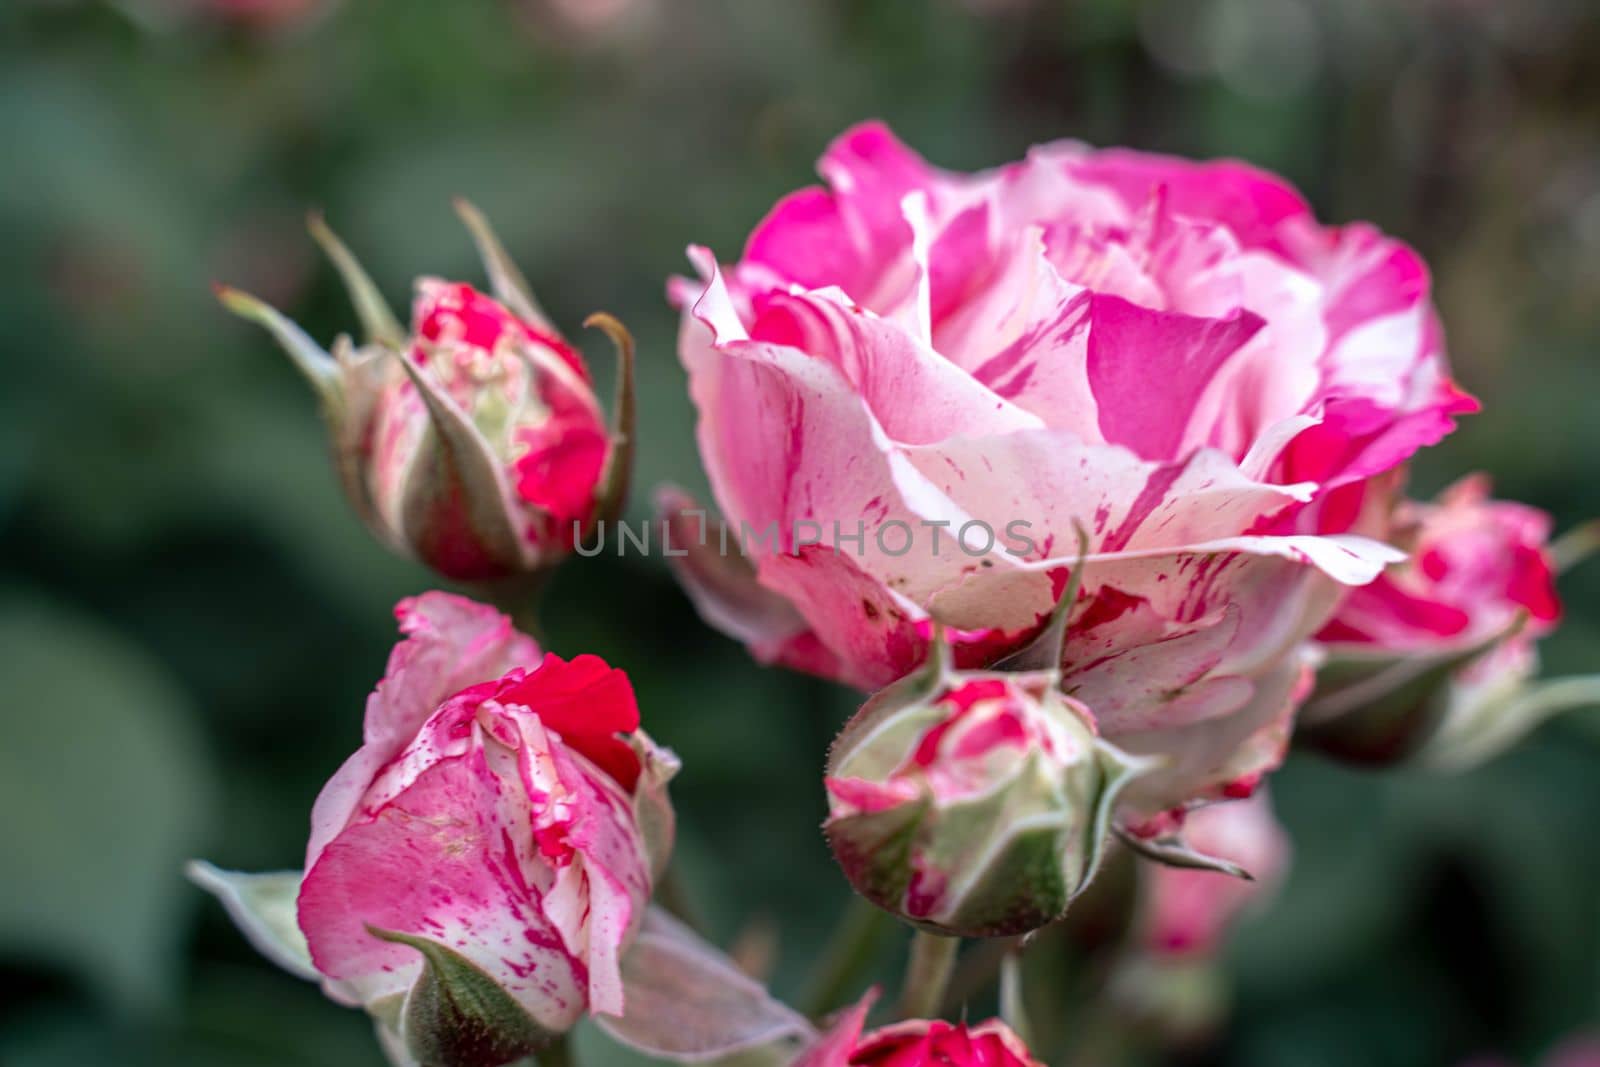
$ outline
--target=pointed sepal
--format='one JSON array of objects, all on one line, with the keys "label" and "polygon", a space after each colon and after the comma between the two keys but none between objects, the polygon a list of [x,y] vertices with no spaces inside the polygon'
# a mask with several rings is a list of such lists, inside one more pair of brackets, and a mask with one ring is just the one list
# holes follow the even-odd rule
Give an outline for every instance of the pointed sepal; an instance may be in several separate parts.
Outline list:
[{"label": "pointed sepal", "polygon": [[1416,764],[1429,770],[1459,772],[1479,766],[1504,752],[1550,718],[1567,711],[1600,705],[1600,674],[1514,684],[1497,693],[1469,694],[1458,690],[1452,714],[1416,755]]},{"label": "pointed sepal", "polygon": [[656,744],[641,728],[628,735],[628,742],[640,760],[641,773],[634,791],[634,816],[649,859],[653,880],[659,882],[669,863],[675,839],[675,813],[668,794],[668,785],[681,768],[681,762],[674,752]]},{"label": "pointed sepal", "polygon": [[317,393],[327,408],[337,411],[342,401],[339,368],[335,358],[291,320],[263,301],[243,291],[224,285],[218,285],[214,287],[218,300],[230,312],[265,329],[273,337]]},{"label": "pointed sepal", "polygon": [[416,949],[423,956],[424,967],[405,999],[399,1027],[405,1050],[425,1067],[502,1067],[547,1045],[556,1036],[540,1027],[520,1004],[472,962],[452,950],[429,939],[368,926],[371,936]]},{"label": "pointed sepal", "polygon": [[633,465],[636,438],[635,343],[630,331],[615,317],[598,311],[587,318],[583,325],[601,330],[611,341],[617,354],[616,387],[612,413],[610,453],[597,490],[597,522],[614,524],[621,516],[626,506]]},{"label": "pointed sepal", "polygon": [[530,285],[495,233],[484,214],[467,199],[457,198],[453,201],[456,213],[468,230],[483,262],[495,298],[515,314],[548,332],[556,332],[554,325],[535,299]]},{"label": "pointed sepal", "polygon": [[1089,544],[1088,533],[1081,524],[1073,523],[1078,543],[1078,555],[1062,594],[1058,599],[1043,631],[1025,646],[999,662],[994,669],[1010,671],[1024,671],[1059,670],[1068,627],[1081,589]]},{"label": "pointed sepal", "polygon": [[302,874],[298,871],[247,873],[224,870],[204,861],[192,861],[184,868],[188,879],[217,898],[253,947],[274,963],[295,976],[310,981],[318,981],[321,977],[313,965],[306,940],[297,923],[296,908]]},{"label": "pointed sepal", "polygon": [[1134,853],[1148,860],[1167,866],[1181,869],[1209,871],[1224,874],[1247,881],[1255,881],[1254,876],[1239,864],[1224,858],[1207,855],[1192,848],[1177,834],[1168,834],[1150,838],[1141,836],[1118,826],[1116,832],[1119,840]]},{"label": "pointed sepal", "polygon": [[1324,662],[1317,672],[1315,689],[1298,714],[1294,743],[1347,763],[1364,766],[1389,766],[1405,762],[1421,751],[1450,718],[1455,675],[1474,660],[1516,636],[1527,623],[1527,614],[1521,613],[1503,629],[1465,647],[1438,653],[1343,653]]},{"label": "pointed sepal", "polygon": [[311,235],[334,265],[344,283],[358,317],[366,333],[367,342],[398,350],[406,344],[406,333],[379,289],[354,255],[328,225],[321,213],[308,214],[307,227]]},{"label": "pointed sepal", "polygon": [[484,580],[504,577],[525,570],[524,540],[515,520],[516,510],[504,467],[475,425],[407,352],[398,354],[403,366],[426,406],[430,421],[428,436],[413,458],[400,504],[397,526],[404,540],[421,559],[446,576],[460,580]]}]

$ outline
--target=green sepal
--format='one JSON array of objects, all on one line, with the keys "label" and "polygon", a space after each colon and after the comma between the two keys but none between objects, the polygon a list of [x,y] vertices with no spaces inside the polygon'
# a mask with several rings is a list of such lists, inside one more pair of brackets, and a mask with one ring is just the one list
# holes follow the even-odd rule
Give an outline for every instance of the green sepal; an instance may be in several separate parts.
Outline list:
[{"label": "green sepal", "polygon": [[621,321],[608,313],[598,312],[587,317],[583,325],[599,329],[611,340],[616,352],[616,385],[610,431],[611,447],[606,466],[596,490],[596,522],[613,523],[620,518],[626,506],[634,461],[636,429],[635,343],[631,334]]},{"label": "green sepal", "polygon": [[383,345],[394,350],[404,348],[408,336],[376,285],[355,256],[327,224],[322,215],[314,212],[307,217],[307,229],[338,271],[365,332],[368,343]]},{"label": "green sepal", "polygon": [[[914,741],[917,735],[945,714],[933,704],[948,680],[951,670],[951,654],[943,628],[936,625],[928,659],[920,668],[874,694],[843,727],[830,746],[827,770],[829,777],[861,777],[875,780],[887,773]],[[906,746],[885,745],[879,738],[902,732],[906,737]],[[884,765],[872,753],[878,748],[887,748],[892,754]]]},{"label": "green sepal", "polygon": [[1069,623],[1081,589],[1089,544],[1088,534],[1081,524],[1074,522],[1074,528],[1078,544],[1078,558],[1071,570],[1068,581],[1042,632],[1024,647],[997,663],[996,670],[1031,672],[1036,671],[1059,671]]},{"label": "green sepal", "polygon": [[1499,755],[1548,719],[1569,710],[1600,706],[1600,675],[1559,678],[1536,682],[1515,681],[1502,692],[1471,697],[1464,693],[1456,693],[1456,705],[1449,719],[1414,756],[1415,764],[1430,771],[1457,772],[1469,770]]},{"label": "green sepal", "polygon": [[[527,569],[522,537],[513,520],[512,495],[501,463],[474,424],[407,353],[398,357],[425,404],[431,423],[406,479],[398,523],[410,550],[449,578],[471,581],[505,577]],[[471,554],[460,553],[462,546],[471,546]]]},{"label": "green sepal", "polygon": [[1028,933],[1054,920],[1064,912],[1077,887],[1068,883],[1068,820],[1064,815],[1052,814],[1011,829],[997,852],[983,861],[983,872],[969,884],[956,907],[936,923],[938,931],[968,937],[1000,937]]},{"label": "green sepal", "polygon": [[1420,752],[1443,726],[1449,714],[1451,682],[1457,671],[1501,642],[1514,636],[1526,623],[1527,615],[1520,613],[1514,621],[1492,635],[1469,646],[1434,655],[1344,655],[1333,658],[1318,670],[1315,690],[1300,711],[1294,744],[1353,765],[1383,767],[1406,762]]},{"label": "green sepal", "polygon": [[1187,844],[1180,835],[1170,835],[1153,838],[1143,838],[1120,827],[1116,831],[1119,840],[1134,853],[1150,861],[1178,869],[1201,870],[1224,874],[1247,881],[1255,881],[1253,874],[1233,861],[1199,852]]},{"label": "green sepal", "polygon": [[305,937],[297,923],[297,900],[302,878],[301,871],[249,873],[224,870],[204,861],[192,861],[184,868],[188,879],[217,898],[251,945],[273,962],[295,976],[310,981],[319,981],[321,976],[314,967]]},{"label": "green sepal", "polygon": [[224,285],[216,285],[214,289],[219,300],[228,311],[267,330],[273,337],[317,393],[331,417],[336,416],[343,404],[338,365],[333,356],[290,319],[263,301],[243,291]]},{"label": "green sepal", "polygon": [[829,819],[823,828],[837,860],[856,890],[873,904],[899,914],[913,872],[912,855],[920,829],[931,808],[931,798],[924,797],[920,801],[897,805],[886,810]]},{"label": "green sepal", "polygon": [[400,1032],[407,1050],[422,1067],[503,1067],[544,1047],[556,1036],[538,1025],[529,1014],[486,973],[458,953],[428,939],[368,926],[368,932],[379,939],[415,948],[425,959],[422,972],[406,997],[400,1021]]},{"label": "green sepal", "polygon": [[472,236],[488,276],[494,297],[517,316],[533,323],[548,332],[556,332],[553,325],[532,294],[531,287],[494,232],[485,215],[469,201],[463,198],[455,198],[454,205],[457,214]]}]

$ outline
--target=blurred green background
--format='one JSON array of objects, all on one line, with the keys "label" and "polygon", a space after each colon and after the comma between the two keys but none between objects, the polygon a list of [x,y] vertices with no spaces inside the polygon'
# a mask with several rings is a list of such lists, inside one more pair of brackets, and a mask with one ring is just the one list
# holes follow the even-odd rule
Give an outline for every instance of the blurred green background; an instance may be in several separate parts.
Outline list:
[{"label": "blurred green background", "polygon": [[[1599,511],[1600,11],[1590,0],[1160,0],[926,0],[343,0],[6,0],[0,7],[0,318],[7,344],[0,400],[0,660],[0,1065],[378,1065],[366,1022],[256,958],[216,905],[180,880],[186,856],[248,870],[299,866],[311,798],[358,740],[360,708],[393,639],[390,606],[431,579],[372,545],[336,493],[311,396],[267,338],[221,313],[207,287],[216,278],[259,292],[328,340],[354,318],[301,226],[307,208],[321,207],[398,303],[416,273],[480,278],[448,200],[465,194],[489,212],[554,316],[571,330],[594,309],[616,311],[641,338],[642,436],[635,516],[659,481],[702,487],[663,284],[691,240],[731,256],[776,197],[806,181],[825,141],[854,120],[879,115],[938,163],[967,168],[1016,159],[1031,142],[1065,136],[1197,155],[1239,155],[1294,179],[1328,220],[1370,219],[1419,247],[1432,264],[1458,375],[1488,409],[1420,463],[1416,484],[1428,492],[1469,468],[1491,470],[1501,492],[1550,509],[1564,528]],[[1561,1036],[1600,1020],[1600,716],[1586,711],[1549,725],[1507,758],[1464,778],[1358,774],[1296,756],[1274,783],[1298,856],[1279,901],[1239,932],[1225,962],[1234,1010],[1215,1036],[1150,1060],[1249,1067],[1444,1067],[1486,1050],[1529,1063]],[[632,673],[652,732],[682,755],[680,864],[695,908],[724,942],[754,922],[778,929],[776,987],[795,994],[847,892],[821,841],[820,762],[852,698],[825,684],[760,668],[700,624],[655,558],[575,562],[558,580],[547,622],[558,651],[595,650]],[[1600,564],[1564,579],[1570,618],[1545,649],[1550,672],[1591,671],[1600,623]],[[593,335],[582,340],[605,379],[611,358]],[[582,1048],[594,1063],[618,1057],[592,1034]]]}]

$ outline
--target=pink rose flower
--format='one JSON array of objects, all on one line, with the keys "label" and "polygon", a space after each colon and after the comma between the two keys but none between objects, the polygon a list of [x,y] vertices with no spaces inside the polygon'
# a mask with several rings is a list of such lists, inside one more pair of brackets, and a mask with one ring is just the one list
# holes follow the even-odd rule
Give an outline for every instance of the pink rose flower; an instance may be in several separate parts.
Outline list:
[{"label": "pink rose flower", "polygon": [[863,1034],[865,1017],[877,995],[874,991],[840,1015],[831,1028],[795,1061],[794,1067],[1038,1067],[1038,1063],[1018,1036],[998,1018],[975,1024],[917,1019],[897,1023]]},{"label": "pink rose flower", "polygon": [[564,1032],[585,1012],[620,1014],[624,1005],[619,959],[641,925],[656,869],[670,844],[671,823],[663,788],[673,764],[639,730],[639,714],[627,676],[592,655],[566,661],[540,651],[495,611],[459,597],[430,592],[396,609],[406,639],[394,649],[385,678],[368,702],[363,745],[326,786],[316,802],[297,914],[313,964],[334,998],[370,1007],[413,988],[424,968],[423,954],[389,937],[396,934],[441,945],[481,970],[545,1032]]},{"label": "pink rose flower", "polygon": [[1142,867],[1145,879],[1141,921],[1142,941],[1148,952],[1161,957],[1201,957],[1214,955],[1237,916],[1275,890],[1287,867],[1290,856],[1289,840],[1274,816],[1264,790],[1245,800],[1215,804],[1187,813],[1184,820],[1185,842],[1198,853],[1232,862],[1250,874],[1253,880],[1241,879],[1222,872],[1152,864]]},{"label": "pink rose flower", "polygon": [[1352,592],[1316,639],[1331,648],[1364,647],[1403,653],[1424,653],[1475,647],[1507,630],[1518,618],[1527,618],[1514,643],[1525,651],[1559,622],[1561,610],[1547,545],[1552,525],[1548,514],[1518,503],[1492,500],[1487,476],[1471,475],[1443,492],[1434,504],[1405,501],[1396,508],[1391,539],[1410,554],[1405,562],[1392,565],[1373,583]]},{"label": "pink rose flower", "polygon": [[1521,733],[1515,698],[1537,671],[1536,640],[1552,631],[1562,615],[1548,542],[1552,524],[1549,515],[1521,504],[1491,499],[1488,478],[1475,474],[1448,488],[1432,503],[1403,501],[1394,509],[1390,539],[1410,554],[1369,585],[1352,592],[1316,636],[1326,659],[1317,688],[1301,715],[1308,743],[1359,762],[1388,762],[1455,745],[1450,738],[1476,734],[1473,750],[1488,755]]},{"label": "pink rose flower", "polygon": [[[270,330],[319,393],[333,439],[335,467],[349,501],[379,539],[452,580],[490,580],[547,568],[571,551],[576,534],[621,494],[628,457],[615,447],[584,359],[541,313],[481,215],[463,203],[458,209],[477,240],[495,291],[492,297],[465,283],[423,278],[417,282],[410,331],[403,331],[356,260],[319,219],[311,229],[341,271],[366,330],[366,342],[358,347],[342,336],[328,353],[272,308],[237,290],[219,288],[224,305]],[[623,344],[622,328],[608,319],[601,323]],[[625,383],[632,360],[622,362]]]},{"label": "pink rose flower", "polygon": [[[988,665],[1038,632],[1078,557],[1077,529],[1089,538],[1080,605],[1063,652],[1064,685],[1092,710],[1103,736],[1130,752],[1168,755],[1172,767],[1136,782],[1129,799],[1149,816],[1199,798],[1241,794],[1280,760],[1305,666],[1292,650],[1322,624],[1344,586],[1368,582],[1399,554],[1363,536],[1388,473],[1476,405],[1450,381],[1424,266],[1413,252],[1368,226],[1324,227],[1285,182],[1237,162],[1201,163],[1065,143],[1036,147],[1025,161],[971,176],[931,168],[877,124],[841,136],[819,164],[830,189],[804,189],[782,200],[752,234],[739,263],[723,268],[706,249],[690,250],[700,280],[675,280],[670,293],[683,312],[680,352],[699,414],[698,443],[726,528],[718,533],[751,557],[743,570],[702,547],[676,564],[703,614],[762,658],[873,690],[925,661],[933,616],[952,627],[958,665]],[[692,502],[674,494],[663,501],[681,544]]]}]

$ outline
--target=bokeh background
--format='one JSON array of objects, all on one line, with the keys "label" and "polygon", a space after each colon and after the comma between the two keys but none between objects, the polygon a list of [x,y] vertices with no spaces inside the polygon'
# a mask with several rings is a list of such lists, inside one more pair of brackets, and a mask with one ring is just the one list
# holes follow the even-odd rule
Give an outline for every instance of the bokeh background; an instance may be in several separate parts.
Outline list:
[{"label": "bokeh background", "polygon": [[[925,0],[117,0],[6,0],[0,7],[0,320],[5,346],[0,409],[0,1063],[7,1067],[379,1064],[366,1022],[256,958],[213,903],[180,879],[189,855],[248,870],[298,866],[311,798],[358,739],[360,708],[393,640],[390,606],[431,579],[372,545],[336,493],[311,396],[266,336],[222,314],[208,291],[215,278],[258,292],[328,339],[354,319],[301,225],[307,208],[322,208],[398,303],[417,273],[480,277],[448,202],[465,194],[489,212],[554,316],[573,329],[593,309],[616,311],[641,338],[642,436],[635,516],[659,481],[702,486],[662,282],[694,240],[729,256],[777,196],[805,182],[825,141],[854,120],[880,115],[937,162],[966,169],[1017,158],[1031,142],[1065,136],[1198,155],[1238,155],[1293,178],[1328,220],[1370,219],[1418,246],[1431,262],[1458,375],[1487,408],[1417,467],[1422,491],[1477,467],[1566,526],[1600,513],[1600,356],[1600,8],[1587,0]],[[1136,1039],[1140,1061],[1259,1067],[1447,1067],[1484,1052],[1525,1064],[1600,1018],[1600,716],[1589,710],[1550,724],[1506,758],[1463,778],[1363,774],[1296,755],[1274,782],[1297,857],[1284,893],[1236,936],[1216,979],[1230,1009],[1209,1034],[1175,1049]],[[547,622],[558,651],[595,650],[632,672],[653,733],[682,754],[680,867],[694,909],[719,939],[773,949],[778,991],[803,991],[819,944],[848,896],[819,835],[821,757],[852,699],[829,685],[760,668],[700,624],[655,558],[575,562],[557,581]],[[1592,671],[1600,628],[1600,563],[1564,578],[1570,617],[1544,648],[1550,672]],[[1080,1018],[1100,982],[1066,962],[1035,993],[1055,1020]],[[581,1045],[591,1064],[625,1059],[591,1034]],[[592,336],[584,342],[604,378],[611,358]],[[892,974],[899,939],[887,939],[880,968]]]}]

